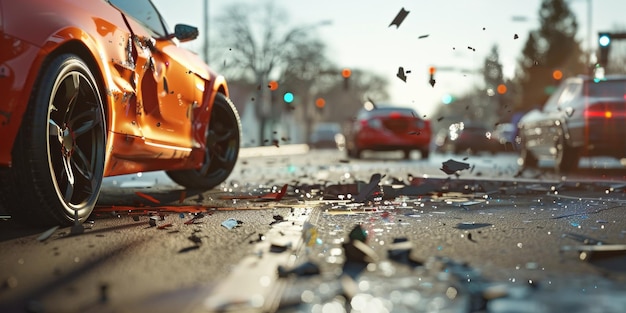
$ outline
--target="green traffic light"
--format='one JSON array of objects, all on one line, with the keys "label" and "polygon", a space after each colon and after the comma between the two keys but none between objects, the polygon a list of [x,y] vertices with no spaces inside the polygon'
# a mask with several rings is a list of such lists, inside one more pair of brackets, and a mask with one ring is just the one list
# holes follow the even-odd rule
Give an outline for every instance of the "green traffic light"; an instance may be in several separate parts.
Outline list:
[{"label": "green traffic light", "polygon": [[283,100],[287,103],[292,103],[294,99],[294,97],[293,93],[289,92],[286,92],[283,97]]},{"label": "green traffic light", "polygon": [[605,34],[604,34],[600,36],[598,40],[600,46],[605,47],[609,46],[611,39],[609,35]]}]

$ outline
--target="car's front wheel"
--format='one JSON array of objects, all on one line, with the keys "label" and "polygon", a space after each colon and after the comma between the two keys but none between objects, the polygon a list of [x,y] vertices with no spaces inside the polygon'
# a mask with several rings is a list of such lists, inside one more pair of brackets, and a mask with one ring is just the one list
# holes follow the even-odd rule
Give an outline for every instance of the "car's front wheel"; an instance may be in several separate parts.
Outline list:
[{"label": "car's front wheel", "polygon": [[208,190],[217,186],[226,180],[232,171],[237,161],[240,147],[241,129],[241,125],[240,118],[233,103],[225,95],[218,93],[215,99],[206,135],[206,145],[205,158],[202,167],[198,169],[170,171],[165,172],[175,182],[187,188]]},{"label": "car's front wheel", "polygon": [[87,219],[96,203],[103,178],[106,140],[106,127],[103,102],[96,79],[85,62],[74,54],[64,54],[55,57],[45,64],[35,83],[12,153],[12,167],[2,173],[1,181],[3,192],[3,203],[16,219],[33,225],[70,225],[76,221],[81,222]]}]

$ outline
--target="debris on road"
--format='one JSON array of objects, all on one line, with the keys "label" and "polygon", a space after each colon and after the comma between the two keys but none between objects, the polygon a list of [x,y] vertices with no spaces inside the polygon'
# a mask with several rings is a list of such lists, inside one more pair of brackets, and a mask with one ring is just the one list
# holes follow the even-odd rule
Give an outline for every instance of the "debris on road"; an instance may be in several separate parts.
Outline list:
[{"label": "debris on road", "polygon": [[471,168],[470,167],[469,163],[461,162],[450,159],[442,163],[442,167],[441,170],[448,175],[455,174],[460,171],[467,169]]},{"label": "debris on road", "polygon": [[237,227],[242,224],[243,224],[243,222],[235,219],[233,218],[229,218],[221,223],[222,226],[230,230],[231,230]]},{"label": "debris on road", "polygon": [[37,238],[38,241],[42,242],[48,239],[59,227],[58,225],[51,228],[44,232],[38,237]]},{"label": "debris on road", "polygon": [[306,276],[311,276],[320,274],[321,272],[320,268],[318,264],[310,261],[308,261],[292,268],[287,268],[281,265],[278,266],[278,276],[282,278],[287,277],[293,275],[301,277]]}]

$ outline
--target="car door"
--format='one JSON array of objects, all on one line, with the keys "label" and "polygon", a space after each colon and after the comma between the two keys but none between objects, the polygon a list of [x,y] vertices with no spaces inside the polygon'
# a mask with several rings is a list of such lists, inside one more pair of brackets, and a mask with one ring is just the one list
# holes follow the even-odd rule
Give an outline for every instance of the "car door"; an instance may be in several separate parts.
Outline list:
[{"label": "car door", "polygon": [[133,37],[133,58],[135,65],[136,101],[132,110],[136,114],[135,121],[146,144],[153,145],[163,148],[188,152],[193,145],[191,133],[192,129],[192,110],[201,101],[202,93],[196,86],[198,79],[181,61],[181,49],[174,40],[168,36],[167,26],[150,0],[109,0],[112,4],[124,13]]}]

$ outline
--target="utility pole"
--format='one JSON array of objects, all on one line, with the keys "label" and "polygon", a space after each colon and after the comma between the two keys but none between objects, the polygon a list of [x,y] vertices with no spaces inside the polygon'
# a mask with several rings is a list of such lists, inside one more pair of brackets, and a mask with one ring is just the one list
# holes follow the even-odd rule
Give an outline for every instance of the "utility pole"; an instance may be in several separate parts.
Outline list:
[{"label": "utility pole", "polygon": [[209,0],[203,0],[203,39],[204,37],[203,55],[204,61],[209,64]]}]

